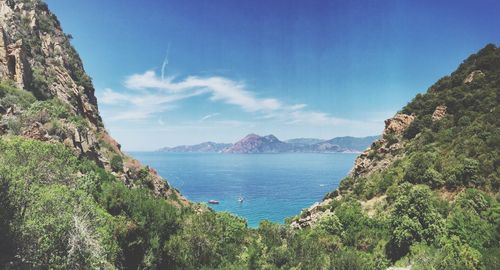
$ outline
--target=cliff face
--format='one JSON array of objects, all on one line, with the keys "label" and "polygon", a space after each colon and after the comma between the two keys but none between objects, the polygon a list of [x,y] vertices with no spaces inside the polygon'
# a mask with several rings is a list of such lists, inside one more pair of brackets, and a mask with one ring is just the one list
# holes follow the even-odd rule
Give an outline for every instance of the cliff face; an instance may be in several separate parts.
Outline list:
[{"label": "cliff face", "polygon": [[[3,82],[28,91],[39,101],[51,100],[65,111],[64,115],[60,113],[56,116],[46,107],[37,112],[36,117],[30,114],[29,109],[16,104],[0,106],[9,108],[0,108],[0,134],[12,133],[39,140],[61,142],[74,149],[77,154],[95,161],[98,165],[112,172],[129,186],[135,185],[140,171],[145,168],[137,161],[132,159],[121,152],[119,145],[106,131],[99,113],[95,91],[90,77],[86,74],[80,57],[71,44],[71,36],[64,33],[55,15],[51,13],[46,4],[39,0],[0,0],[0,77]],[[149,170],[152,188],[157,195],[165,196],[176,192],[153,170]],[[111,163],[112,158],[123,160],[118,167],[112,168]],[[13,128],[12,121],[18,122],[18,128]]]},{"label": "cliff face", "polygon": [[98,111],[96,98],[94,94],[94,89],[90,77],[85,73],[82,62],[77,53],[70,43],[71,36],[65,34],[62,30],[58,20],[48,9],[46,4],[38,0],[26,1],[2,0],[0,4],[0,72],[3,78],[14,80],[18,87],[32,91],[37,98],[43,99],[56,97],[68,104],[74,113],[84,116],[90,121],[95,129],[102,128],[102,122]]}]

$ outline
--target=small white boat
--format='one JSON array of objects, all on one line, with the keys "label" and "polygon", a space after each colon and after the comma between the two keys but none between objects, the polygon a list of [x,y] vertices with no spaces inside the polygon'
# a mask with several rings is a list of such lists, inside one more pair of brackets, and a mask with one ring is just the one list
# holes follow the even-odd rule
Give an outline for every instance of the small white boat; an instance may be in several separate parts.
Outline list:
[{"label": "small white boat", "polygon": [[208,203],[211,204],[219,204],[219,201],[215,200],[209,200]]},{"label": "small white boat", "polygon": [[241,195],[238,199],[239,204],[240,203],[243,203],[244,199]]}]

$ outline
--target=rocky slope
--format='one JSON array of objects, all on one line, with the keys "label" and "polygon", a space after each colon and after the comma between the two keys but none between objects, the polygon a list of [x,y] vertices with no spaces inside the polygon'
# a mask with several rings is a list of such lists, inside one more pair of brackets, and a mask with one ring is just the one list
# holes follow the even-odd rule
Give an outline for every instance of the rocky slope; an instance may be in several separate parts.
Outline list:
[{"label": "rocky slope", "polygon": [[[385,139],[389,136],[393,136],[402,137],[403,133],[414,120],[413,116],[402,114],[397,114],[392,118],[385,120],[385,127],[383,133],[383,137],[373,142],[371,146],[358,156],[352,169],[349,176],[355,179],[369,176],[370,174],[381,171],[385,169],[396,160],[400,158],[404,153],[400,150],[404,147],[402,142],[396,142]],[[311,226],[318,220],[320,220],[323,216],[333,214],[327,206],[331,204],[336,199],[336,195],[340,196],[338,191],[333,191],[333,196],[329,194],[324,200],[313,205],[304,211],[305,215],[292,223],[292,227],[298,228]],[[373,158],[375,152],[382,157],[377,160]]]},{"label": "rocky slope", "polygon": [[372,216],[381,211],[386,211],[391,208],[389,196],[395,197],[394,192],[404,183],[428,185],[440,197],[451,200],[465,188],[477,188],[497,195],[499,188],[498,161],[498,100],[500,73],[500,49],[494,45],[490,44],[463,62],[455,72],[443,78],[429,88],[427,92],[419,95],[392,118],[385,120],[385,128],[381,138],[373,142],[369,148],[358,156],[351,172],[340,184],[338,189],[326,195],[324,200],[303,211],[301,216],[297,218],[291,223],[292,227],[301,228],[312,226],[323,217],[334,214],[334,206],[347,198],[355,198],[363,207],[367,214]]},{"label": "rocky slope", "polygon": [[[137,161],[125,155],[120,149],[120,145],[106,131],[101,119],[91,79],[85,72],[82,62],[71,43],[71,36],[64,33],[55,15],[51,13],[46,4],[39,0],[28,1],[0,0],[0,76],[3,83],[31,92],[38,101],[52,100],[65,112],[53,117],[46,107],[27,118],[29,112],[21,106],[4,102],[0,106],[0,134],[18,134],[29,138],[47,141],[63,142],[81,156],[91,159],[104,168],[111,171],[128,186],[134,186],[143,166]],[[173,189],[151,169],[149,173],[153,189],[156,194],[165,197],[178,192]],[[121,160],[120,166],[112,168],[111,163],[112,159]]]}]

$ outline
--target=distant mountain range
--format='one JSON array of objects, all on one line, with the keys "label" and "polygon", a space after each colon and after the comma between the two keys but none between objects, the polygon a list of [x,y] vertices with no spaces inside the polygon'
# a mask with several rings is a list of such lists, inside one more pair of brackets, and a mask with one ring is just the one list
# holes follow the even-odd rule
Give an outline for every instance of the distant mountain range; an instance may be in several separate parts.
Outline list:
[{"label": "distant mountain range", "polygon": [[360,137],[337,137],[330,140],[326,140],[311,138],[299,138],[282,141],[273,135],[261,136],[254,134],[250,134],[233,144],[209,142],[193,145],[185,145],[173,147],[167,147],[157,150],[163,152],[203,153],[224,153],[245,154],[268,153],[320,153],[343,152],[350,152],[354,153],[361,152],[370,146],[372,142],[379,138],[378,136]]},{"label": "distant mountain range", "polygon": [[158,150],[158,151],[163,152],[183,152],[190,153],[188,152],[199,153],[218,153],[223,152],[223,150],[232,146],[233,144],[218,143],[212,142],[205,142],[200,144],[192,145],[184,145],[173,147],[165,147]]}]

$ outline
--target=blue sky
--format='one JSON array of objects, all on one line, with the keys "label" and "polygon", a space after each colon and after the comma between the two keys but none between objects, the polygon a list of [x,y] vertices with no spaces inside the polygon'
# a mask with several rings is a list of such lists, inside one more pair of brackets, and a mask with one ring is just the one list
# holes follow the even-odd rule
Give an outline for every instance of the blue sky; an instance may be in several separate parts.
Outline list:
[{"label": "blue sky", "polygon": [[500,44],[500,2],[495,0],[473,1],[347,1],[221,0],[215,1],[105,0],[46,0],[50,8],[56,13],[65,31],[74,35],[73,43],[83,59],[86,70],[93,79],[100,110],[108,130],[128,150],[152,150],[164,146],[199,143],[204,141],[233,142],[249,133],[274,134],[281,139],[300,137],[330,138],[343,135],[362,136],[379,134],[383,128],[383,120],[393,115],[416,94],[424,91],[439,78],[450,73],[469,55],[490,43]]}]

